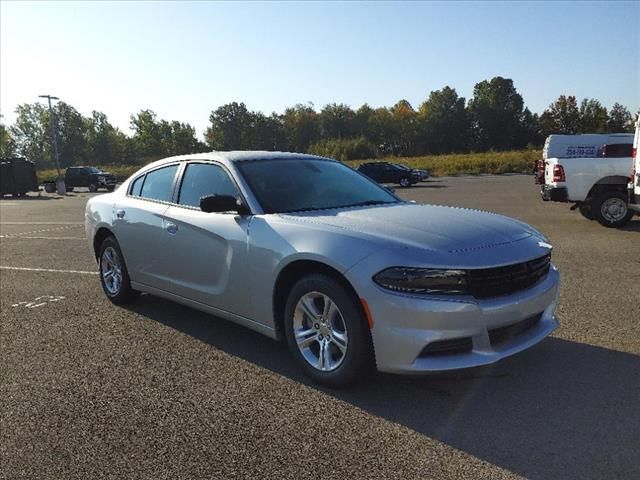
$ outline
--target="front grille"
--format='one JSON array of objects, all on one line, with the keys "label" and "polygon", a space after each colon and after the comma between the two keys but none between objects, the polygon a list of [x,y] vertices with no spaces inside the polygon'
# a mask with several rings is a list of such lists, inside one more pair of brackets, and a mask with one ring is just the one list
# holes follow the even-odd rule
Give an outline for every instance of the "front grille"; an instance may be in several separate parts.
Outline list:
[{"label": "front grille", "polygon": [[546,277],[550,268],[550,253],[543,257],[522,263],[500,267],[486,269],[468,270],[468,279],[470,291],[473,296],[477,298],[491,298],[511,294],[531,287]]},{"label": "front grille", "polygon": [[451,339],[432,342],[427,345],[421,352],[419,356],[421,358],[432,356],[438,356],[455,354],[466,353],[472,351],[472,341],[471,337],[460,337],[462,338]]},{"label": "front grille", "polygon": [[510,340],[534,327],[540,320],[543,313],[541,313],[534,315],[516,323],[509,325],[492,329],[488,331],[490,341],[493,346]]}]

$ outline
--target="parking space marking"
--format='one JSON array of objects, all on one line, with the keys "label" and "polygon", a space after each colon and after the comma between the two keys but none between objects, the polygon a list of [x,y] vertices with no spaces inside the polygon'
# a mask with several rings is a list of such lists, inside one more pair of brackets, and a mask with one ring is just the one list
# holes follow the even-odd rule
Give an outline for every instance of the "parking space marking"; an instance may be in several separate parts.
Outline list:
[{"label": "parking space marking", "polygon": [[19,239],[24,239],[47,240],[80,240],[85,241],[87,237],[55,237],[33,236],[22,236],[14,235],[16,236],[8,235],[0,235],[0,239],[8,239],[12,238]]},{"label": "parking space marking", "polygon": [[22,236],[58,231],[65,230],[78,227],[75,225],[68,225],[67,224],[58,227],[41,229],[33,231],[25,232],[20,232],[12,234],[0,235],[0,238],[26,238]]},{"label": "parking space marking", "polygon": [[57,296],[46,295],[37,297],[32,301],[27,302],[25,301],[19,302],[15,304],[11,304],[13,308],[23,306],[30,309],[35,308],[42,307],[48,303],[52,303],[57,302],[66,298],[65,296]]},{"label": "parking space marking", "polygon": [[52,273],[63,273],[80,274],[97,275],[100,273],[96,271],[67,270],[59,269],[33,268],[27,267],[1,266],[0,265],[0,270],[21,271],[41,272]]}]

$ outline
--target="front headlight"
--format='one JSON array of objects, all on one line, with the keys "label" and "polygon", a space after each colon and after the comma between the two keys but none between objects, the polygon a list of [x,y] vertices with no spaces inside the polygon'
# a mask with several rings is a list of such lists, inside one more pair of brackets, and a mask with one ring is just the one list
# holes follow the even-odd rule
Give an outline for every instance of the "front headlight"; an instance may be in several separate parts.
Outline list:
[{"label": "front headlight", "polygon": [[378,285],[386,289],[399,292],[423,294],[468,294],[467,273],[463,270],[432,269],[426,268],[393,267],[385,270],[375,275],[373,279]]}]

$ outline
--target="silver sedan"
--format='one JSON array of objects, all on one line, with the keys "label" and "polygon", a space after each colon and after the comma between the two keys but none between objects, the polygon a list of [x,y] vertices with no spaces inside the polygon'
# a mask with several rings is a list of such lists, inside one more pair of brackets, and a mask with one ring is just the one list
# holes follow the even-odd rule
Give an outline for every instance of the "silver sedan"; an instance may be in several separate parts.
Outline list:
[{"label": "silver sedan", "polygon": [[416,373],[473,367],[492,363],[539,343],[559,325],[554,315],[559,290],[559,273],[551,261],[551,246],[540,232],[519,221],[491,213],[466,209],[409,203],[338,161],[308,155],[267,152],[215,152],[164,159],[142,168],[114,192],[90,198],[86,208],[86,231],[99,266],[102,287],[109,300],[119,305],[134,300],[140,292],[167,298],[243,325],[276,339],[286,339],[294,361],[316,382],[339,387],[362,377],[368,369],[400,373]]}]

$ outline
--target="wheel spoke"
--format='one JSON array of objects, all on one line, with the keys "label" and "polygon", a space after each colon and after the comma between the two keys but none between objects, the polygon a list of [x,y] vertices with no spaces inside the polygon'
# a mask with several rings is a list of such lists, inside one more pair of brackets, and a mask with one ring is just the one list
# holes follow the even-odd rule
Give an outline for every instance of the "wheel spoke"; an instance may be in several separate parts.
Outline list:
[{"label": "wheel spoke", "polygon": [[337,308],[335,304],[329,297],[325,296],[324,298],[323,313],[322,315],[325,321],[330,323],[333,316],[337,310]]},{"label": "wheel spoke", "polygon": [[108,270],[105,272],[103,272],[103,278],[106,280],[111,279],[114,275],[114,271],[112,270]]},{"label": "wheel spoke", "polygon": [[320,315],[312,299],[308,296],[305,296],[300,300],[299,305],[310,320],[315,321]]},{"label": "wheel spoke", "polygon": [[320,370],[326,370],[330,369],[331,365],[331,358],[329,346],[329,342],[326,340],[321,340],[320,343],[319,355],[318,357]]},{"label": "wheel spoke", "polygon": [[343,356],[346,352],[347,348],[347,337],[346,333],[334,331],[332,333],[332,343],[335,344],[342,354]]},{"label": "wheel spoke", "polygon": [[318,333],[313,329],[305,329],[307,330],[297,331],[295,335],[297,344],[301,349],[309,347],[312,343],[317,341]]}]

